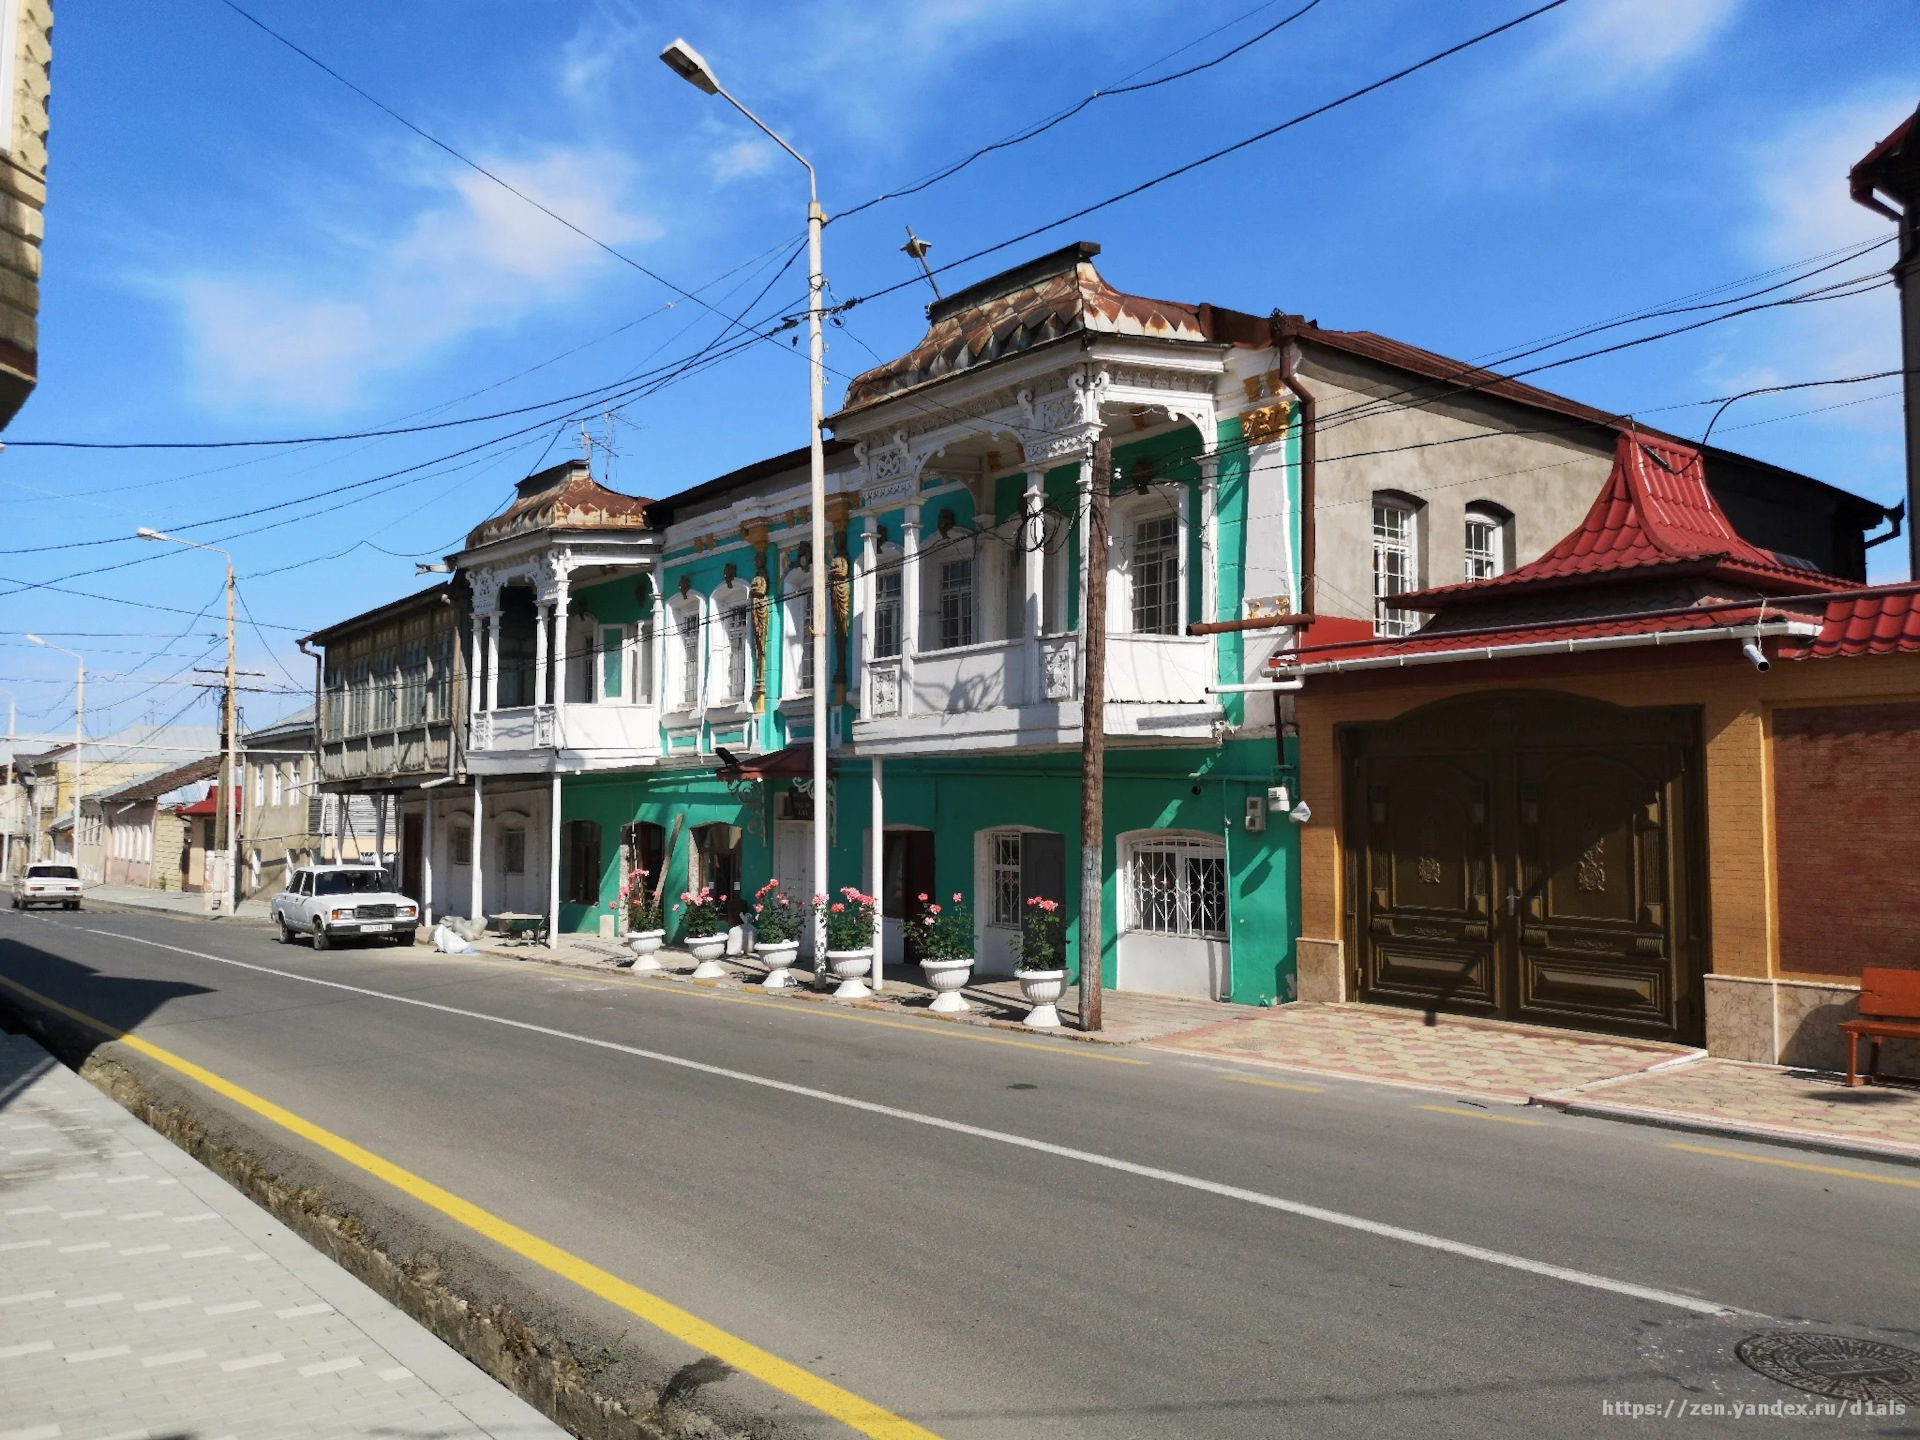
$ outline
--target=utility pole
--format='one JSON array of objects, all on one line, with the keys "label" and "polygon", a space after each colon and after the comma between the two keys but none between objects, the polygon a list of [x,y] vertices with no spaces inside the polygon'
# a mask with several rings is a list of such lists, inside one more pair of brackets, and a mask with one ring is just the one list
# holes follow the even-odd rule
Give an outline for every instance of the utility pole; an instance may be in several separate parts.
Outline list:
[{"label": "utility pole", "polygon": [[[72,796],[71,812],[73,857],[77,875],[80,861],[80,827],[81,813],[80,798],[83,774],[84,708],[85,667],[83,658],[75,652],[52,644],[35,634],[27,633],[24,638],[32,644],[57,651],[75,660],[77,665]],[[53,808],[57,809],[58,769],[55,765],[55,793]],[[13,729],[10,709],[9,736]],[[49,857],[54,853],[49,839]]]},{"label": "utility pole", "polygon": [[1080,1027],[1089,1032],[1102,1030],[1103,832],[1105,658],[1109,511],[1111,484],[1111,443],[1103,434],[1094,447],[1092,484],[1087,507],[1085,613],[1082,618],[1084,665],[1082,744],[1080,963],[1078,1002]]},{"label": "utility pole", "polygon": [[225,888],[228,914],[232,913],[238,889],[237,840],[234,812],[238,780],[235,694],[235,581],[232,560],[228,554],[225,574],[226,642],[224,701],[225,759],[218,835],[224,835],[226,874]]}]

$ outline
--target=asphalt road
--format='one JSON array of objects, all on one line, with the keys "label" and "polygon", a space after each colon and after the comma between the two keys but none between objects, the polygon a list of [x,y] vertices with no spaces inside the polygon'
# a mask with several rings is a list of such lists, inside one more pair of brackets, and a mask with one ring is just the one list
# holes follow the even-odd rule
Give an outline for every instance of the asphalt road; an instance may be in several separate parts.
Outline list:
[{"label": "asphalt road", "polygon": [[[0,976],[143,1037],[708,1322],[950,1440],[1040,1436],[1610,1435],[1650,1425],[1693,1433],[1913,1432],[1919,1419],[1686,1416],[1684,1406],[1817,1401],[1743,1368],[1732,1346],[1757,1331],[1808,1327],[1920,1348],[1919,1171],[1505,1107],[1479,1109],[1404,1090],[1306,1079],[1146,1049],[1085,1046],[745,993],[409,950],[311,951],[277,944],[263,928],[132,914],[0,914]],[[469,1275],[488,1273],[554,1325],[673,1362],[695,1354],[559,1274],[486,1241],[337,1157],[228,1106],[234,1123],[387,1214],[393,1238]],[[713,1399],[799,1434],[851,1434],[776,1387],[738,1375],[709,1386]],[[1620,1404],[1656,1406],[1658,1419],[1625,1419]],[[1704,1142],[1747,1160],[1674,1147]]]}]

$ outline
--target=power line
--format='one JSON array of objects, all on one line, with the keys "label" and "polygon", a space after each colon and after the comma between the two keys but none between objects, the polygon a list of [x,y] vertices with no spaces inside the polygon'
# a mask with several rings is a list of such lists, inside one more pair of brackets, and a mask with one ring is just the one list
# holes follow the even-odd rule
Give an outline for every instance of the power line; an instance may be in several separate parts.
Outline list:
[{"label": "power line", "polygon": [[[1544,4],[1390,74],[1289,119],[1061,217],[931,269],[936,275],[995,253],[1119,203],[1341,107],[1483,43],[1560,7],[1568,0],[1549,0]],[[922,283],[918,275],[844,302],[838,309],[844,310]]]},{"label": "power line", "polygon": [[[1318,6],[1323,0],[1311,0],[1276,23],[1209,60],[1168,75],[1135,84],[1121,84],[1107,90],[1097,90],[1071,106],[1004,139],[979,148],[963,158],[900,190],[883,193],[838,215],[834,219],[842,221],[884,202],[917,194],[957,174],[985,156],[1027,142],[1069,120],[1102,99],[1146,91],[1212,69],[1265,40]],[[1272,5],[1266,4],[1206,33],[1202,40]],[[1137,75],[1172,56],[1164,56],[1133,72]],[[1201,42],[1197,39],[1172,54],[1178,54]]]}]

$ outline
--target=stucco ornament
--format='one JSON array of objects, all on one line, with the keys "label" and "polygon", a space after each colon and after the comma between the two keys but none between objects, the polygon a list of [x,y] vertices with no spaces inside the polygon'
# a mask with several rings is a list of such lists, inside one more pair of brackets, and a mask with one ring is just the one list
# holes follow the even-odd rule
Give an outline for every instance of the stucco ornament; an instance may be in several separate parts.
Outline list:
[{"label": "stucco ornament", "polygon": [[498,594],[500,586],[498,578],[492,571],[476,571],[468,574],[473,610],[477,613],[490,614],[496,610]]},{"label": "stucco ornament", "polygon": [[756,713],[764,710],[765,694],[765,660],[771,605],[763,555],[760,569],[750,583],[749,613],[754,677],[752,702]]},{"label": "stucco ornament", "polygon": [[575,561],[571,552],[564,550],[550,550],[538,558],[533,571],[537,600],[547,603],[554,602],[565,587],[575,566]]}]

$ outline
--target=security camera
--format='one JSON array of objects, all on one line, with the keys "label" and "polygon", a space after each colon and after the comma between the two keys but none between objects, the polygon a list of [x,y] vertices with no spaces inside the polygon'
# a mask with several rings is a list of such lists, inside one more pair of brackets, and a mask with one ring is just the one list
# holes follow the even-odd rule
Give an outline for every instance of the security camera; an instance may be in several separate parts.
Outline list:
[{"label": "security camera", "polygon": [[1742,653],[1759,673],[1766,674],[1770,669],[1772,664],[1757,641],[1748,641],[1742,645]]}]

